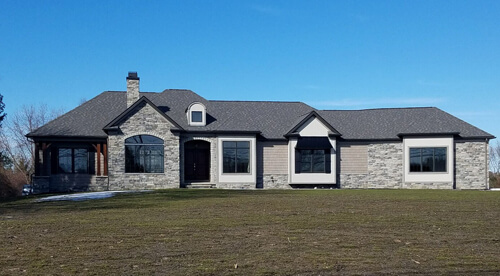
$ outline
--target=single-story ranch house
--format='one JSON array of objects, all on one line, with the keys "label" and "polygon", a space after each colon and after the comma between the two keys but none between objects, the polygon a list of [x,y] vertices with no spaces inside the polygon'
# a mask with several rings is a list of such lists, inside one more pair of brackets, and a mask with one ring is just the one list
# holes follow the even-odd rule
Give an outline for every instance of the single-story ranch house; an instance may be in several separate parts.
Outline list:
[{"label": "single-story ranch house", "polygon": [[127,76],[127,92],[104,92],[27,135],[35,143],[35,174],[33,178],[34,189],[39,193],[50,192],[176,188],[181,187],[246,188],[276,189],[313,187],[359,188],[468,189],[488,189],[488,142],[495,137],[435,107],[415,108],[392,108],[357,110],[318,110],[302,102],[216,101],[208,100],[189,90],[166,90],[160,93],[140,92],[138,73],[132,72]]}]

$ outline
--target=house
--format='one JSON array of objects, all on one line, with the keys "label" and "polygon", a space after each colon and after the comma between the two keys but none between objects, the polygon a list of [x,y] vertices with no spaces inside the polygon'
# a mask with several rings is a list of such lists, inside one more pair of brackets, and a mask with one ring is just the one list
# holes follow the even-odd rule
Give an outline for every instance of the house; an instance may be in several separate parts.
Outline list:
[{"label": "house", "polygon": [[300,102],[216,101],[208,100],[189,90],[166,90],[160,93],[140,92],[137,73],[132,72],[127,76],[127,92],[104,92],[65,114],[28,134],[35,146],[35,173],[33,183],[37,192],[48,192],[175,188],[182,187],[247,188],[281,189],[307,187],[366,188],[464,189],[488,189],[488,142],[495,137],[435,107],[417,108],[392,108],[357,110],[319,110]]}]

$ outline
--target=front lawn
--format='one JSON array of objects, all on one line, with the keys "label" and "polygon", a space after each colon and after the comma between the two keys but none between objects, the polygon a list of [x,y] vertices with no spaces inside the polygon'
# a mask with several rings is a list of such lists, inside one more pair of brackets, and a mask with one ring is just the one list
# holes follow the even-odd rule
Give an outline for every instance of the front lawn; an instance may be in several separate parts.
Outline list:
[{"label": "front lawn", "polygon": [[292,275],[412,274],[416,273],[469,275],[474,274],[488,274],[497,275],[500,271],[500,192],[471,191],[399,190],[300,190],[286,191],[164,190],[150,193],[120,194],[112,198],[77,202],[53,202],[35,203],[32,198],[0,202],[0,275],[63,275],[74,274],[97,275]]}]

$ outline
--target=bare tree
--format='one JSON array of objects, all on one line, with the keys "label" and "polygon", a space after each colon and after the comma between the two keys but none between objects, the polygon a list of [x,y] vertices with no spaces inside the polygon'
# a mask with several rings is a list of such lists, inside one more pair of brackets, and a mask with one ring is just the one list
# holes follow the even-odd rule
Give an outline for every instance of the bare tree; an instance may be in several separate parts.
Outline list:
[{"label": "bare tree", "polygon": [[498,141],[494,144],[491,144],[490,147],[490,158],[489,163],[490,171],[494,173],[495,174],[500,174],[500,144]]},{"label": "bare tree", "polygon": [[3,102],[3,95],[0,94],[0,129],[2,125],[2,122],[5,118],[6,114],[4,112],[5,104]]},{"label": "bare tree", "polygon": [[37,107],[33,105],[25,105],[6,121],[5,130],[0,132],[0,139],[1,137],[0,147],[11,160],[15,170],[23,172],[26,182],[29,182],[29,177],[34,171],[33,160],[34,162],[34,148],[31,141],[30,141],[24,136],[30,132],[45,124],[56,117],[62,114],[62,110],[49,110],[46,104]]}]

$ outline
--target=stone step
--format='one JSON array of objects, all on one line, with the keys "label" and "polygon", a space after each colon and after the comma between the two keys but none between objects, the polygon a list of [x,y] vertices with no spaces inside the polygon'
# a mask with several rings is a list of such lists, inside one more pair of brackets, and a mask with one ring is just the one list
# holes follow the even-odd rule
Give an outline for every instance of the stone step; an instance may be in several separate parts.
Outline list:
[{"label": "stone step", "polygon": [[210,183],[190,183],[185,185],[186,188],[197,189],[205,189],[216,188],[216,184]]}]

